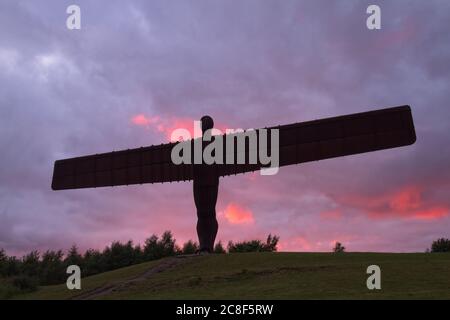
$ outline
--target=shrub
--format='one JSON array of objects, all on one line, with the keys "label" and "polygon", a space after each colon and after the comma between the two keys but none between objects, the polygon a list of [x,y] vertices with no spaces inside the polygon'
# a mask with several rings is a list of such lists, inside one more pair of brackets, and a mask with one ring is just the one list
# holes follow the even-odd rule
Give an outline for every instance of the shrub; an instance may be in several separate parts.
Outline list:
[{"label": "shrub", "polygon": [[220,240],[214,247],[214,253],[218,254],[222,254],[226,253],[226,251],[223,246]]},{"label": "shrub", "polygon": [[279,237],[275,235],[273,236],[270,234],[269,234],[266,240],[265,251],[273,252],[277,251],[277,246],[279,239]]},{"label": "shrub", "polygon": [[20,292],[20,290],[13,286],[10,282],[2,281],[0,279],[0,299],[2,300],[11,298],[15,295],[19,294]]},{"label": "shrub", "polygon": [[228,244],[228,253],[257,252],[272,252],[277,250],[276,246],[279,240],[279,236],[272,236],[270,233],[265,243],[259,240],[243,241],[244,242],[233,243],[231,240]]},{"label": "shrub", "polygon": [[15,287],[22,292],[31,292],[36,290],[38,285],[38,281],[37,278],[35,278],[27,276],[19,276],[15,278],[14,278],[12,282],[13,286]]},{"label": "shrub", "polygon": [[334,253],[341,253],[345,252],[345,248],[346,249],[340,242],[336,242],[334,247],[333,250]]},{"label": "shrub", "polygon": [[191,240],[189,240],[183,245],[182,252],[184,254],[193,254],[197,252],[199,248],[198,244],[195,242]]},{"label": "shrub", "polygon": [[447,239],[441,238],[433,242],[431,248],[431,252],[450,252],[450,239]]}]

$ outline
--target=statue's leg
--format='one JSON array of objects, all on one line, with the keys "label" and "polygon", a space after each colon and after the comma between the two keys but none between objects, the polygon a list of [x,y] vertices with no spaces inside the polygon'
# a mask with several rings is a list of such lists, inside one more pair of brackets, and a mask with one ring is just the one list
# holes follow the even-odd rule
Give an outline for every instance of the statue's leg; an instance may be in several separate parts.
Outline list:
[{"label": "statue's leg", "polygon": [[197,209],[197,215],[198,219],[197,224],[197,232],[199,240],[200,250],[212,252],[214,247],[214,244],[218,229],[218,223],[216,217],[215,205],[216,205],[218,190],[218,186],[194,186],[194,198]]}]

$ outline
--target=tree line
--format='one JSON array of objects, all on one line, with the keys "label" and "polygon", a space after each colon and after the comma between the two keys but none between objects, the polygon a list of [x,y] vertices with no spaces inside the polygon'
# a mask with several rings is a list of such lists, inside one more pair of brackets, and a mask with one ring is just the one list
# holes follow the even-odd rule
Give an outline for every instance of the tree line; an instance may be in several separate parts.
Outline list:
[{"label": "tree line", "polygon": [[[0,286],[12,288],[21,291],[31,291],[42,285],[63,284],[67,278],[66,270],[69,265],[78,265],[81,269],[84,277],[140,263],[183,254],[193,254],[197,252],[199,247],[197,242],[190,240],[179,247],[170,231],[166,231],[160,237],[153,235],[145,240],[143,245],[135,245],[131,240],[125,243],[116,241],[102,250],[88,249],[82,254],[75,244],[65,253],[61,250],[48,250],[44,252],[32,251],[21,258],[7,255],[4,250],[0,248]],[[230,240],[226,250],[220,241],[215,245],[214,253],[219,254],[245,252],[272,252],[277,250],[278,236],[268,235],[266,242],[255,240],[234,243]],[[0,288],[0,298],[2,293]]]}]

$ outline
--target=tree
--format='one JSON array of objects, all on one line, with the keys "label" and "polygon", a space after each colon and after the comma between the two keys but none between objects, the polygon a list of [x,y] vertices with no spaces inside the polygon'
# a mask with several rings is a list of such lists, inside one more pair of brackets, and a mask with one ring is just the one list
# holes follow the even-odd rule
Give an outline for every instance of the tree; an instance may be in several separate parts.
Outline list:
[{"label": "tree", "polygon": [[54,251],[47,250],[42,256],[42,260],[40,266],[39,279],[41,284],[49,285],[56,284],[64,282],[65,276],[66,276],[65,271],[65,267],[63,261],[63,254],[62,250]]},{"label": "tree", "polygon": [[165,231],[162,236],[160,243],[161,248],[162,246],[163,257],[170,256],[172,256],[176,254],[176,243],[175,245],[176,240],[173,237],[171,231]]},{"label": "tree", "polygon": [[108,266],[109,270],[115,269],[127,266],[134,264],[136,259],[135,254],[135,249],[131,240],[124,244],[117,241],[112,243],[109,251],[107,251],[106,258],[108,262]]},{"label": "tree", "polygon": [[264,251],[273,252],[277,251],[277,246],[279,239],[279,237],[275,235],[273,237],[270,233],[267,238],[266,243],[264,247]]},{"label": "tree", "polygon": [[143,262],[143,252],[141,247],[139,243],[138,245],[135,246],[133,250],[134,262],[135,264]]},{"label": "tree", "polygon": [[173,256],[179,252],[179,248],[176,245],[175,240],[172,235],[171,231],[165,231],[162,236],[160,241],[156,235],[153,235],[149,238],[145,240],[143,252],[143,260],[148,261],[158,259],[169,256]]},{"label": "tree", "polygon": [[433,242],[431,248],[431,252],[450,252],[450,239],[447,239],[441,238]]},{"label": "tree", "polygon": [[22,258],[22,262],[20,265],[21,273],[25,274],[26,276],[39,278],[40,268],[40,255],[38,251],[33,251],[26,255]]},{"label": "tree", "polygon": [[8,257],[6,263],[4,274],[7,277],[9,277],[17,275],[21,272],[21,261],[19,261],[16,257],[12,256],[14,257]]},{"label": "tree", "polygon": [[8,257],[3,249],[0,249],[0,276],[6,276],[6,271],[7,267]]},{"label": "tree", "polygon": [[184,254],[193,254],[197,252],[199,248],[198,244],[195,242],[191,240],[189,240],[183,245],[182,252]]},{"label": "tree", "polygon": [[334,253],[341,253],[345,252],[345,248],[346,249],[340,242],[336,242],[334,247],[333,250]]},{"label": "tree", "polygon": [[85,253],[83,257],[84,270],[83,271],[84,275],[87,276],[103,272],[107,270],[106,267],[105,261],[101,252],[97,250],[92,249],[88,249]]},{"label": "tree", "polygon": [[152,235],[152,236],[148,238],[145,240],[143,252],[144,260],[147,261],[158,259],[161,255],[162,254],[159,249],[158,242],[158,238],[156,235]]},{"label": "tree", "polygon": [[74,244],[69,250],[66,257],[64,261],[66,267],[70,265],[76,265],[80,267],[82,267],[83,259],[81,255],[78,251],[78,249],[76,245]]},{"label": "tree", "polygon": [[7,256],[4,250],[5,249],[0,248],[0,263],[5,262],[7,260]]}]

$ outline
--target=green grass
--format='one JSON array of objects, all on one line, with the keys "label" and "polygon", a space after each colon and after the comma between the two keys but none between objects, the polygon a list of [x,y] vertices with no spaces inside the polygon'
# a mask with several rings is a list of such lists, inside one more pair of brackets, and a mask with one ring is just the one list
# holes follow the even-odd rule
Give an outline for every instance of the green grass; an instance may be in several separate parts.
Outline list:
[{"label": "green grass", "polygon": [[[14,297],[18,299],[68,299],[106,285],[115,284],[116,290],[89,298],[102,299],[450,299],[450,254],[428,254],[422,253],[406,254],[384,253],[350,253],[340,254],[318,253],[249,253],[241,254],[213,255],[189,258],[176,266],[132,283],[127,281],[162,263],[167,263],[166,259],[137,265],[89,277],[82,278],[82,290],[69,291],[64,285],[41,287],[36,292]],[[380,265],[382,290],[368,290],[366,286],[366,268],[372,264]]]}]

